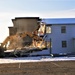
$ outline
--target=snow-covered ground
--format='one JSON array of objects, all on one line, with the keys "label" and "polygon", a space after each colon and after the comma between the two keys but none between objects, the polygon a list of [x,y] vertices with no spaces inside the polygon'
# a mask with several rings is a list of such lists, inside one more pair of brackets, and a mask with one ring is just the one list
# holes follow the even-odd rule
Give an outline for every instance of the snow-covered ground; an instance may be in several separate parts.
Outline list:
[{"label": "snow-covered ground", "polygon": [[75,57],[53,57],[53,58],[49,56],[40,56],[38,57],[25,57],[13,58],[0,58],[0,64],[9,63],[21,63],[34,62],[41,62],[54,61],[75,61]]}]

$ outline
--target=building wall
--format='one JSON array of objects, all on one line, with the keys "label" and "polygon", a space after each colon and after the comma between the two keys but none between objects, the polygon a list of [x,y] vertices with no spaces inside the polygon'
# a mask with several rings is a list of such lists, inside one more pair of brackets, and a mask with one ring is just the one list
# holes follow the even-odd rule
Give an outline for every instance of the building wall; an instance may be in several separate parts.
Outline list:
[{"label": "building wall", "polygon": [[[74,45],[73,37],[74,39],[75,35],[75,32],[74,34],[75,30],[75,25],[66,25],[66,33],[61,33],[61,26],[64,26],[62,25],[53,25],[51,26],[52,30],[52,33],[48,34],[47,39],[49,41],[51,37],[52,45],[52,53],[64,53],[75,52]],[[67,47],[66,48],[62,48],[62,41],[65,40],[67,41]]]},{"label": "building wall", "polygon": [[36,19],[15,19],[17,20],[13,21],[14,27],[17,28],[17,33],[28,32],[32,32],[37,29],[38,25],[37,21],[39,20]]},{"label": "building wall", "polygon": [[17,30],[17,29],[13,27],[9,27],[9,36],[14,35],[16,34]]}]

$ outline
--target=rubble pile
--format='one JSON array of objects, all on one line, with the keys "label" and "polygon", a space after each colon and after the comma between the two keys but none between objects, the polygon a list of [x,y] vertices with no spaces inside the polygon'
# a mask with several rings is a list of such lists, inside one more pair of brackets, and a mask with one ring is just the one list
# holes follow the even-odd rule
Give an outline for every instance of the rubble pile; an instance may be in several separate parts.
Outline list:
[{"label": "rubble pile", "polygon": [[[26,47],[41,47],[39,46],[43,47],[45,44],[43,38],[39,36],[32,33],[24,33],[26,32],[14,35],[7,37],[3,43],[2,42],[2,46],[6,46],[7,49],[22,49]],[[44,44],[41,46],[41,45],[43,42]]]}]

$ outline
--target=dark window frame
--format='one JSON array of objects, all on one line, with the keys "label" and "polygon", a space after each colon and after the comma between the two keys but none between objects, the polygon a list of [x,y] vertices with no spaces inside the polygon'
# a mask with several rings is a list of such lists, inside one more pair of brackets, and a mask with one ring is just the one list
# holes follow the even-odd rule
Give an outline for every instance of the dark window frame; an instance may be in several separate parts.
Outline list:
[{"label": "dark window frame", "polygon": [[66,26],[61,26],[61,33],[66,33]]},{"label": "dark window frame", "polygon": [[67,41],[62,41],[62,48],[66,48],[67,46]]}]

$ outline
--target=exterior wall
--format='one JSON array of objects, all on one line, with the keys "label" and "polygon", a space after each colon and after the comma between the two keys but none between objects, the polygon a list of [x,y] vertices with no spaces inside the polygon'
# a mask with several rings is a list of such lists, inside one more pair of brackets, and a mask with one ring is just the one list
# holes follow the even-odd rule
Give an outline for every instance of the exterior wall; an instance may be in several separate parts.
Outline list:
[{"label": "exterior wall", "polygon": [[13,27],[9,27],[9,36],[14,35],[16,34],[17,30],[17,29]]},{"label": "exterior wall", "polygon": [[[66,27],[66,33],[61,33],[61,26],[64,26],[62,25],[54,25],[50,26],[52,27],[52,33],[48,34],[47,39],[49,41],[51,37],[52,45],[52,53],[64,53],[75,52],[74,45],[73,37],[74,39],[75,37],[75,32],[74,34],[75,30],[75,25],[65,25]],[[67,41],[67,47],[66,48],[62,48],[62,41],[65,40]]]},{"label": "exterior wall", "polygon": [[17,28],[17,33],[26,32],[32,32],[37,29],[38,25],[37,21],[39,20],[36,19],[15,19],[17,20],[13,21],[14,27]]}]

